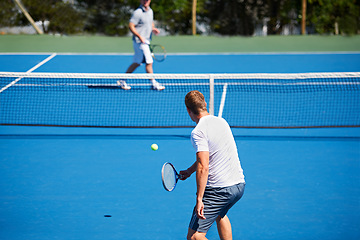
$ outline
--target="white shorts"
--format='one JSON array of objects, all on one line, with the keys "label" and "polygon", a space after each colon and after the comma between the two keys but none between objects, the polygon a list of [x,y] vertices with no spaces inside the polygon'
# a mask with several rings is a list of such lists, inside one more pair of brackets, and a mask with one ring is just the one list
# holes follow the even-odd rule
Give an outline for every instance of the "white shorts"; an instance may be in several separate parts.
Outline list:
[{"label": "white shorts", "polygon": [[134,53],[133,62],[136,63],[140,64],[144,63],[149,64],[153,63],[153,57],[152,59],[150,48],[148,44],[138,43],[137,44],[134,40],[133,43]]}]

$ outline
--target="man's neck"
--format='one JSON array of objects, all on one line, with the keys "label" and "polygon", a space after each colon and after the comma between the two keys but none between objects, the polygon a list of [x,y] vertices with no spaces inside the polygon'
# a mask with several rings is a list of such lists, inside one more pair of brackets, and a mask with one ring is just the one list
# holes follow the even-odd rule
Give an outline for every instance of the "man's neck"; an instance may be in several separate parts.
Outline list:
[{"label": "man's neck", "polygon": [[141,5],[142,8],[146,11],[148,11],[149,10],[149,6],[145,7],[147,6]]},{"label": "man's neck", "polygon": [[196,124],[198,124],[198,123],[202,117],[204,117],[210,115],[207,111],[202,111],[204,112],[200,112],[198,116],[197,114],[197,119]]}]

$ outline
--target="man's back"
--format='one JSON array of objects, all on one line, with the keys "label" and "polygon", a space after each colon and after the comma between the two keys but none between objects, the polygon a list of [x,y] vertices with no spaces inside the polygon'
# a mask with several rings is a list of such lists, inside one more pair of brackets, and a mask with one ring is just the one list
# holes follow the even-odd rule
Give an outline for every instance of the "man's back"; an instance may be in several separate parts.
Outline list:
[{"label": "man's back", "polygon": [[240,183],[244,183],[245,182],[242,168],[241,167],[235,142],[230,128],[228,124],[224,119],[210,115],[202,117],[192,133],[191,140],[197,152],[204,151],[209,151],[209,173],[207,185],[209,187],[225,187]]}]

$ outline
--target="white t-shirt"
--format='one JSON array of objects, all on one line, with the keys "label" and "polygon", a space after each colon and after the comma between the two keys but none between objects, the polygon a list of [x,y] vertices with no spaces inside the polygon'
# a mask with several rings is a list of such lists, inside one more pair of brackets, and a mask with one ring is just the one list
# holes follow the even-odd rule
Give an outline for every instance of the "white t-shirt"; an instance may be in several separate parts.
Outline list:
[{"label": "white t-shirt", "polygon": [[196,152],[207,151],[209,152],[209,172],[207,184],[207,187],[225,187],[234,185],[240,183],[244,183],[245,181],[238,155],[236,144],[230,128],[227,122],[222,118],[210,115],[201,118],[191,134],[191,141],[196,151]]},{"label": "white t-shirt", "polygon": [[[152,40],[151,39],[152,30],[153,18],[153,10],[149,7],[147,11],[146,12],[144,6],[139,6],[133,13],[131,17],[130,22],[134,24],[137,32],[148,41]],[[133,40],[137,42],[138,43],[140,43],[140,40],[134,36],[133,35]]]}]

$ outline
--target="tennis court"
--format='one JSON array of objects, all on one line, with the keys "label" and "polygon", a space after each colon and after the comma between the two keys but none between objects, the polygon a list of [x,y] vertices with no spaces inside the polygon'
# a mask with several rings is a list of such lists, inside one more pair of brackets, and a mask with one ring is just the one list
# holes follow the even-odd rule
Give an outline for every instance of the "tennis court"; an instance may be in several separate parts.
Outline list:
[{"label": "tennis court", "polygon": [[[178,170],[188,167],[195,159],[189,136],[192,128],[100,128],[13,126],[0,126],[0,239],[185,239],[187,229],[195,199],[196,186],[194,177],[178,184],[174,192],[165,192],[162,187],[160,172],[162,164],[167,161],[172,162]],[[233,128],[234,133],[247,183],[244,196],[229,213],[235,239],[360,239],[360,128],[356,127],[316,128],[274,128]],[[154,68],[156,73],[202,74],[243,73],[253,74],[272,73],[276,74],[354,72],[360,72],[360,53],[337,53],[191,54],[170,54],[164,63],[155,63]],[[123,73],[131,62],[132,56],[128,54],[0,54],[1,72],[67,73]],[[126,92],[120,89],[89,89],[85,92],[75,91],[66,97],[71,103],[68,112],[75,112],[82,103],[77,101],[77,96],[87,97],[100,106],[115,100],[111,96],[122,96],[121,101],[128,102],[155,99],[159,106],[154,108],[162,118],[186,118],[183,96],[170,86],[162,92],[153,91],[148,88],[136,88]],[[121,109],[122,115],[129,117],[129,122],[144,122],[139,112],[135,108]],[[230,89],[224,107],[224,118],[232,118],[231,109],[225,110],[227,106],[232,106],[239,99],[232,97]],[[35,101],[46,106],[39,114],[52,116],[52,108],[43,100],[54,101],[51,97]],[[359,115],[358,89],[352,97],[355,101],[351,109],[354,119]],[[42,85],[42,91],[31,92],[25,96],[26,101],[32,101],[31,94],[36,97],[51,91]],[[207,236],[211,239],[219,239],[214,225]],[[216,116],[220,107],[221,95],[215,98],[215,110]],[[159,151],[151,151],[150,146],[153,142],[159,145]],[[26,114],[26,106],[15,106]],[[141,66],[136,73],[145,73]],[[8,83],[1,82],[1,89]],[[186,124],[193,125],[188,118]],[[323,101],[331,101],[329,96]],[[179,91],[188,91],[186,87]]]}]

